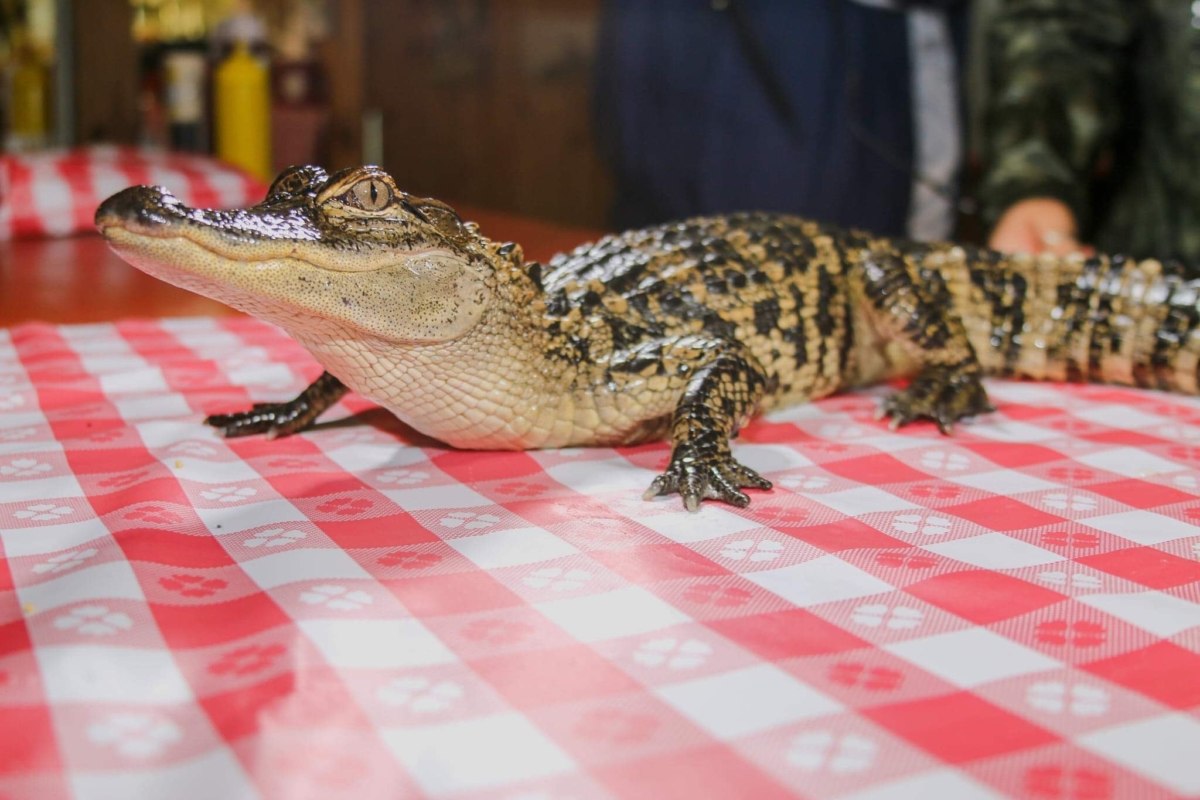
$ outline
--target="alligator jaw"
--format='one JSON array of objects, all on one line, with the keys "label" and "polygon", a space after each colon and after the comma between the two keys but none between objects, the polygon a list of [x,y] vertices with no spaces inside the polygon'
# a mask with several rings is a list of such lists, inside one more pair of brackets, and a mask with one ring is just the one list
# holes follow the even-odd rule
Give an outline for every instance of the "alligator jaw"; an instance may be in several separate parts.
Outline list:
[{"label": "alligator jaw", "polygon": [[381,242],[365,249],[361,245],[368,237],[323,228],[317,219],[318,213],[301,200],[265,202],[248,208],[227,210],[192,208],[182,203],[163,187],[138,185],[124,190],[103,201],[95,215],[95,224],[116,249],[120,241],[139,246],[136,239],[183,239],[226,261],[251,265],[275,261],[303,262],[317,269],[335,273],[362,273],[375,271],[394,264],[403,259],[418,259],[446,254],[448,249],[433,242],[422,242],[419,246],[393,247]]}]

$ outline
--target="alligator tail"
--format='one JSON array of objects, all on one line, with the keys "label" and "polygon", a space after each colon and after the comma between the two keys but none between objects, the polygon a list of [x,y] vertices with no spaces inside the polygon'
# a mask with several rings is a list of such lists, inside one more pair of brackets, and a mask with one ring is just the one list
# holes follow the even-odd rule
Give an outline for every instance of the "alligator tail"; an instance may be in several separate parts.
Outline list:
[{"label": "alligator tail", "polygon": [[1002,256],[982,250],[968,268],[972,308],[982,303],[981,315],[964,314],[969,337],[987,374],[1046,380],[1112,383],[1191,394],[1200,394],[1200,278],[1189,277],[1180,263],[1112,257]]}]

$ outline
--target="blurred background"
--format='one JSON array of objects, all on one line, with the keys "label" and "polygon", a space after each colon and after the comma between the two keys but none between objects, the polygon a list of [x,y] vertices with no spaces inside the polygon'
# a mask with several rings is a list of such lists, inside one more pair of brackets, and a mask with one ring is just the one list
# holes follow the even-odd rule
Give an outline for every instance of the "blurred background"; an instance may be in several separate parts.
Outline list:
[{"label": "blurred background", "polygon": [[293,162],[340,167],[367,162],[382,163],[406,190],[567,223],[602,225],[612,200],[612,181],[598,158],[590,118],[590,90],[600,12],[599,0],[253,0],[0,0],[0,56],[5,88],[2,110],[5,147],[10,153],[99,142],[216,153],[214,83],[235,41],[244,39],[269,72],[271,141],[269,173]]},{"label": "blurred background", "polygon": [[[585,0],[0,0],[0,68],[4,77],[0,113],[7,152],[106,143],[217,155],[238,162],[221,144],[217,111],[230,100],[221,96],[221,71],[242,41],[266,76],[265,108],[234,112],[245,128],[260,114],[269,115],[269,148],[241,165],[265,179],[288,163],[317,163],[333,168],[367,162],[383,164],[407,191],[568,224],[602,227],[650,220],[613,213],[619,188],[605,122],[620,122],[621,111],[597,125],[596,103],[630,87],[615,86],[628,54],[604,53],[606,16],[610,44],[639,23],[620,3]],[[876,146],[868,155],[867,175],[886,174],[907,157]],[[772,82],[748,52],[749,82]],[[726,8],[721,2],[685,4],[709,13]],[[248,79],[239,71],[232,84],[241,87]],[[869,41],[863,31],[853,30],[855,40]],[[701,62],[711,54],[701,51],[690,54]],[[989,2],[974,4],[977,17]]]}]

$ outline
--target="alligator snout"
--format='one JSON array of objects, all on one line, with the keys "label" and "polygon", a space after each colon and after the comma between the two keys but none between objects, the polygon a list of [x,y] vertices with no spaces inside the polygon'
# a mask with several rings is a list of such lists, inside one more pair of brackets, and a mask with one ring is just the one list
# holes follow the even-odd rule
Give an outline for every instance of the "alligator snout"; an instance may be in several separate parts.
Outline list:
[{"label": "alligator snout", "polygon": [[122,190],[103,201],[96,211],[94,219],[97,228],[104,234],[109,227],[120,227],[144,230],[180,220],[188,209],[165,188],[158,186],[136,186]]}]

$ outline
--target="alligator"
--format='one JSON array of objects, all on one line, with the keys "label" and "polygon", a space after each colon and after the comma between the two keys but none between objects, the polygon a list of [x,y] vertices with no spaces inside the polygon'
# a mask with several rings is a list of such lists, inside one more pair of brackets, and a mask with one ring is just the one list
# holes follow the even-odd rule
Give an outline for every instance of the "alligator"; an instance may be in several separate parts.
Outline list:
[{"label": "alligator", "polygon": [[370,165],[334,173],[303,165],[283,171],[259,205],[235,210],[190,209],[161,187],[136,186],[119,192],[99,206],[95,222],[118,255],[149,274],[278,325],[309,350],[326,371],[296,398],[205,419],[226,437],[260,433],[273,437],[303,430],[350,389],[388,409],[409,426],[458,449],[521,449],[628,444],[669,437],[673,449],[666,470],[651,481],[646,498],[677,493],[693,512],[708,498],[746,507],[749,489],[770,489],[771,483],[733,457],[730,441],[752,415],[878,382],[908,377],[879,407],[893,428],[927,418],[947,434],[957,421],[992,409],[981,379],[986,376],[1061,381],[1098,381],[1197,394],[1200,363],[1199,286],[1178,263],[1113,257],[1007,255],[967,245],[894,240],[781,214],[745,213],[701,217],[603,237],[542,263],[525,260],[520,245],[490,240],[443,202],[406,195],[386,172]]}]

